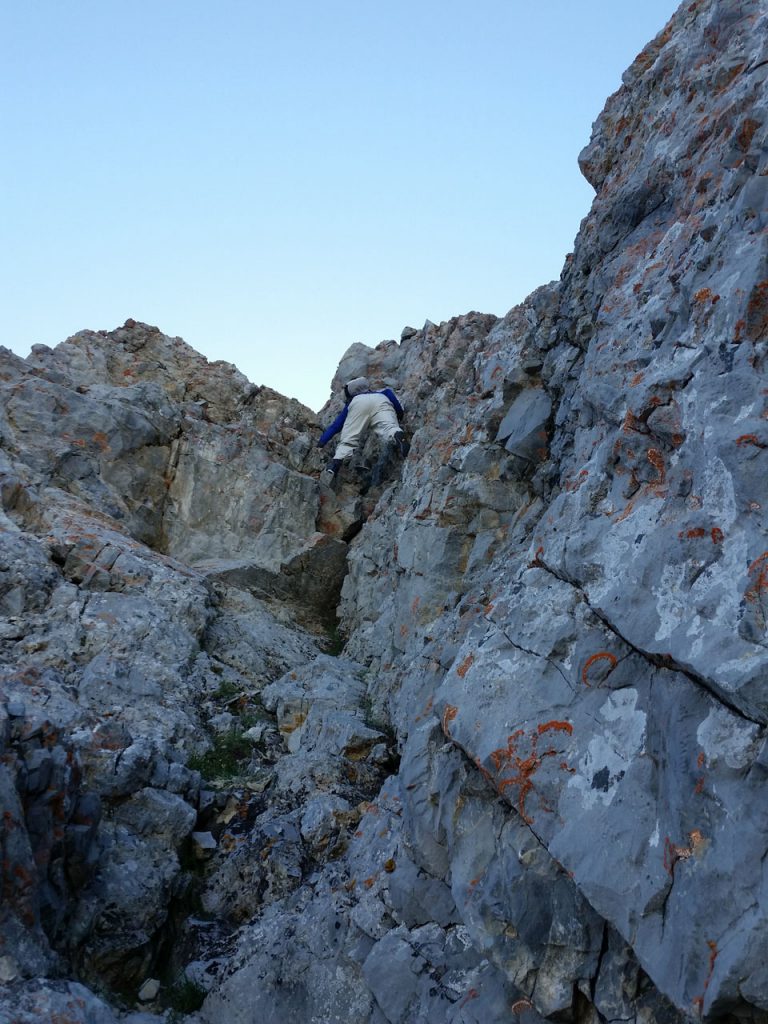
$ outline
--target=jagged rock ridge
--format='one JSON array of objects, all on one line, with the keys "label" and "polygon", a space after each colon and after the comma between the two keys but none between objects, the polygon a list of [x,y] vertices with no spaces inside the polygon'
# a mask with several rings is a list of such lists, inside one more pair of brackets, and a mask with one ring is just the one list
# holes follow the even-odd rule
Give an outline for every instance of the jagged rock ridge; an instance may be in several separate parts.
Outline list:
[{"label": "jagged rock ridge", "polygon": [[[0,1006],[22,1024],[58,1012],[111,1023],[119,1013],[69,977],[132,1000],[146,979],[163,974],[161,994],[181,971],[208,995],[189,1021],[576,1021],[766,1020],[768,1005],[763,857],[766,849],[766,375],[768,296],[766,253],[768,9],[764,3],[687,2],[623,77],[579,161],[597,196],[560,278],[499,319],[474,313],[344,356],[334,384],[363,373],[396,389],[409,411],[413,450],[377,489],[367,477],[376,452],[362,452],[338,493],[319,487],[315,416],[144,325],[76,336],[54,350],[3,359],[2,566],[4,872],[0,974],[9,984]],[[340,589],[341,656],[333,656],[326,632]],[[157,1019],[157,1001],[133,1023]]]}]

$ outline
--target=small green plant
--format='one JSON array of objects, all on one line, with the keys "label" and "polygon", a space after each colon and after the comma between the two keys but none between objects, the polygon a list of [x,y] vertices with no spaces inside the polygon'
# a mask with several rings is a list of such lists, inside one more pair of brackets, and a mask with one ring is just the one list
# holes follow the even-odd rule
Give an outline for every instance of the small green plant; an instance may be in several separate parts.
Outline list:
[{"label": "small green plant", "polygon": [[213,739],[213,746],[202,755],[193,756],[188,763],[188,768],[200,772],[205,779],[215,779],[230,778],[237,775],[242,763],[249,760],[252,750],[252,746],[248,739],[241,736],[241,728],[231,731],[217,734]]},{"label": "small green plant", "polygon": [[212,699],[220,701],[225,701],[230,700],[240,695],[242,691],[241,687],[233,680],[223,680],[215,692],[211,694]]},{"label": "small green plant", "polygon": [[242,730],[246,731],[255,725],[260,722],[269,722],[274,724],[276,720],[274,715],[263,709],[259,709],[251,708],[251,709],[239,715]]},{"label": "small green plant", "polygon": [[171,1022],[180,1020],[182,1014],[192,1013],[200,1009],[205,999],[207,992],[191,980],[184,978],[176,983],[167,994],[167,1004],[171,1011],[170,1018]]},{"label": "small green plant", "polygon": [[327,630],[327,634],[326,641],[323,647],[324,653],[335,657],[341,654],[346,643],[346,639],[340,631],[338,625],[334,625]]}]

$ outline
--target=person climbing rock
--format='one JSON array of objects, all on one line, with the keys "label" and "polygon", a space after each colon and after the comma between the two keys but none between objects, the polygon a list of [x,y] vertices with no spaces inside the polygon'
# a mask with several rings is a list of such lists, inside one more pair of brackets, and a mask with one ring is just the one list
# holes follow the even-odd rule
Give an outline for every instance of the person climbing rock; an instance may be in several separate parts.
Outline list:
[{"label": "person climbing rock", "polygon": [[333,422],[323,433],[316,445],[322,449],[336,434],[341,433],[333,458],[321,473],[321,481],[329,485],[335,481],[343,461],[354,453],[365,431],[370,427],[383,439],[392,443],[403,458],[407,455],[410,447],[401,426],[404,410],[395,393],[388,387],[378,391],[372,391],[367,377],[357,377],[344,384],[345,407]]}]

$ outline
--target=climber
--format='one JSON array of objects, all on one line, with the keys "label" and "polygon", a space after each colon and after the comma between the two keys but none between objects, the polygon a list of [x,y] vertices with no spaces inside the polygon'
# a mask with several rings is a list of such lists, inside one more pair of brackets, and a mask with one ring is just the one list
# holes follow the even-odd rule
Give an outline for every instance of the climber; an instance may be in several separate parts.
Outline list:
[{"label": "climber", "polygon": [[344,459],[353,454],[360,442],[363,432],[370,426],[380,437],[393,444],[403,458],[407,456],[410,447],[400,425],[404,415],[404,410],[394,392],[388,388],[378,391],[371,391],[367,377],[357,377],[345,384],[344,391],[346,402],[344,409],[323,433],[316,445],[321,448],[340,431],[341,436],[333,458],[321,473],[321,482],[329,485],[334,482]]}]

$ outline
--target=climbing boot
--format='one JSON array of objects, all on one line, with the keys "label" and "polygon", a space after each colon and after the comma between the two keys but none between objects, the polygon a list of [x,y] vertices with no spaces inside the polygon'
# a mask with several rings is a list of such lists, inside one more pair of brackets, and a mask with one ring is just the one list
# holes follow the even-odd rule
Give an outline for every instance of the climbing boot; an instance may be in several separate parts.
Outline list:
[{"label": "climbing boot", "polygon": [[336,481],[341,464],[341,460],[337,459],[333,459],[322,471],[320,475],[320,482],[325,486],[332,487]]},{"label": "climbing boot", "polygon": [[410,445],[403,431],[397,431],[394,435],[394,440],[398,451],[402,458],[406,458],[410,450]]}]

